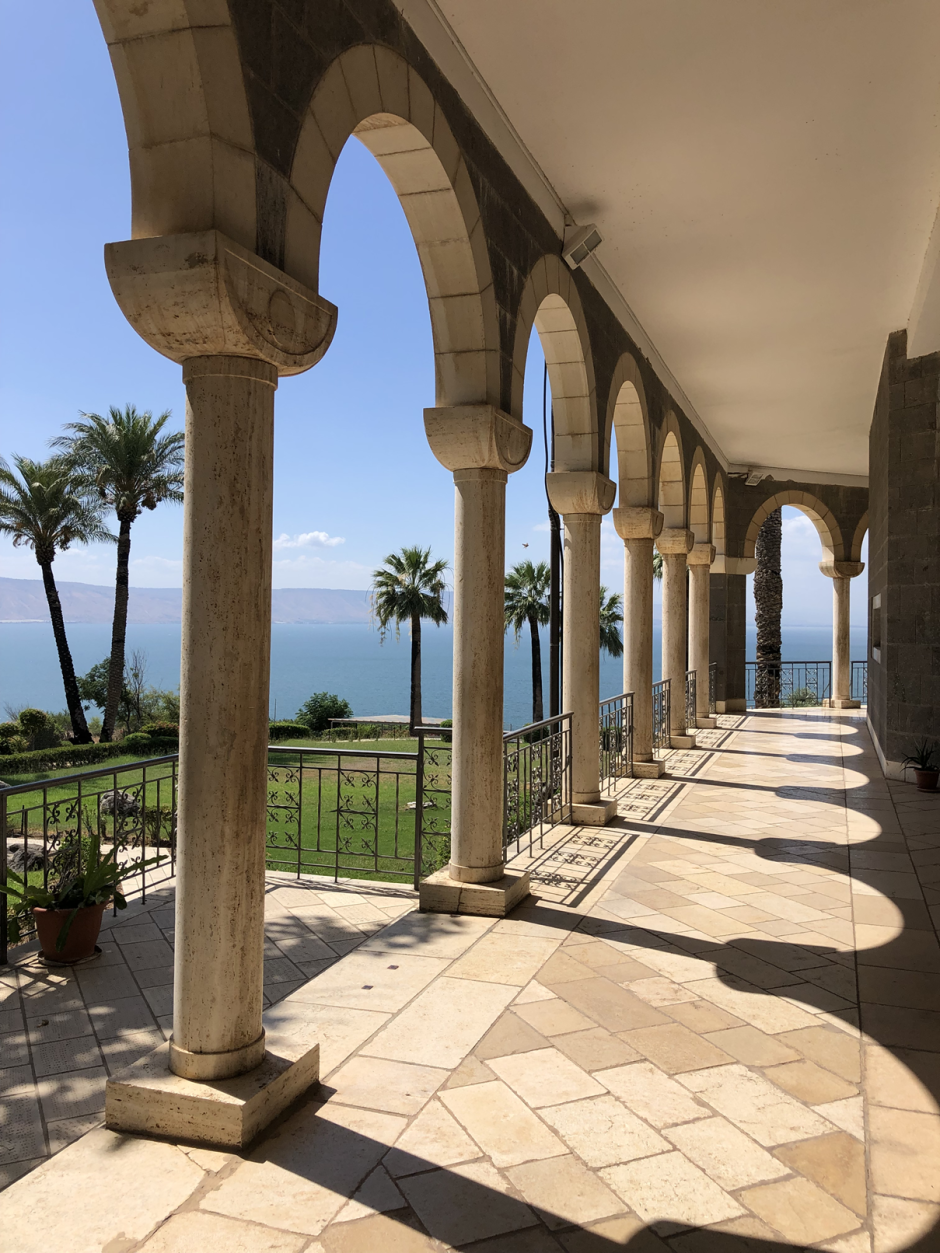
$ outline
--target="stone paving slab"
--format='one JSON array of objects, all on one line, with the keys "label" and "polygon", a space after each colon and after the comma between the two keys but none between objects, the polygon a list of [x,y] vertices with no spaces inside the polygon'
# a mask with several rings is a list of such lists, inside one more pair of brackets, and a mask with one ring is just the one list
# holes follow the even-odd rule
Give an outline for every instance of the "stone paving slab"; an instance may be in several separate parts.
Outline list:
[{"label": "stone paving slab", "polygon": [[[317,1022],[324,1050],[322,1087],[244,1155],[223,1154],[92,1131],[14,1184],[0,1199],[0,1229],[20,1252],[109,1248],[149,1253],[270,1249],[328,1253],[465,1250],[485,1253],[778,1253],[812,1248],[847,1253],[940,1249],[940,1032],[938,945],[927,894],[940,858],[939,801],[882,779],[859,716],[798,712],[753,714],[722,728],[686,775],[679,760],[670,763],[681,786],[649,822],[625,819],[614,853],[584,868],[578,908],[550,899],[526,903],[503,921],[409,914],[376,931],[361,949],[268,1008],[267,1020],[281,1029]],[[138,1197],[121,1194],[106,1220],[89,1181],[109,1172],[109,1194],[142,1165],[150,1174]],[[6,1089],[35,1100],[18,1067],[19,1084]]]}]

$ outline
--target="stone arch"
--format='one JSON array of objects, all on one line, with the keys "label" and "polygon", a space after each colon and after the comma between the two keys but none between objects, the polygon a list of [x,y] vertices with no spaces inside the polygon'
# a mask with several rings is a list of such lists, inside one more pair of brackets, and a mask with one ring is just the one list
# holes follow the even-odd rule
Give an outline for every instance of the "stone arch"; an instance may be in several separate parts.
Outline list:
[{"label": "stone arch", "polygon": [[536,328],[545,357],[551,386],[555,431],[555,467],[556,471],[597,470],[599,462],[599,441],[593,361],[583,308],[571,273],[559,257],[547,255],[537,263],[525,284],[517,316],[513,358],[510,413],[521,421],[525,364],[532,327]]},{"label": "stone arch", "polygon": [[716,476],[712,500],[712,542],[716,550],[716,560],[725,556],[725,508],[724,493],[721,482],[720,477]]},{"label": "stone arch", "polygon": [[435,355],[437,406],[499,402],[499,330],[490,264],[479,208],[460,149],[441,108],[420,76],[399,55],[382,46],[358,45],[339,56],[320,79],[303,122],[292,165],[286,216],[284,269],[317,290],[321,229],[328,191],[339,154],[352,135],[377,159],[399,198],[416,244],[428,295]]},{"label": "stone arch", "polygon": [[686,483],[680,431],[675,414],[669,411],[661,429],[656,475],[657,495],[657,507],[664,517],[664,527],[668,529],[684,528],[686,524]]},{"label": "stone arch", "polygon": [[711,543],[711,527],[705,458],[702,448],[698,447],[693,455],[690,479],[688,526],[693,533],[696,543]]},{"label": "stone arch", "polygon": [[813,522],[822,542],[822,561],[845,560],[844,547],[839,526],[833,513],[817,498],[805,492],[794,490],[784,490],[766,499],[757,507],[746,532],[743,553],[745,559],[754,558],[757,535],[763,522],[772,511],[785,505],[789,505],[800,510]]},{"label": "stone arch", "polygon": [[216,6],[211,25],[206,20],[202,0],[150,0],[147,4],[130,5],[124,0],[96,0],[96,9],[109,50],[120,97],[128,144],[132,200],[132,238],[136,239],[217,229],[251,251],[257,251],[256,168],[253,131],[235,34],[225,6]]},{"label": "stone arch", "polygon": [[866,509],[855,530],[851,544],[848,560],[857,562],[861,560],[861,552],[864,539],[869,527],[869,513]]},{"label": "stone arch", "polygon": [[[648,412],[643,382],[636,360],[629,354],[624,354],[617,363],[611,383],[605,432],[604,466],[609,468],[607,472],[614,471],[618,484],[618,503],[622,506],[649,506],[652,502],[651,448]],[[613,431],[616,435],[617,467],[609,466],[611,437]]]}]

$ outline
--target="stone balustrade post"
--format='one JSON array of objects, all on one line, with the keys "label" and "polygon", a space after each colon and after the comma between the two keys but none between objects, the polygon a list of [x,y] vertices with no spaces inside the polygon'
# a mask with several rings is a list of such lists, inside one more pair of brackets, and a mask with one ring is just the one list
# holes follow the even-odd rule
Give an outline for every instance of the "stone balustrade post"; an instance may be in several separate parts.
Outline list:
[{"label": "stone balustrade post", "polygon": [[662,678],[670,680],[670,737],[673,748],[695,747],[694,728],[687,727],[685,688],[687,664],[687,557],[694,544],[693,532],[683,528],[667,528],[662,531],[655,542],[663,558],[662,597]]},{"label": "stone balustrade post", "polygon": [[595,471],[551,472],[547,477],[548,494],[553,508],[562,516],[564,525],[563,662],[563,709],[572,714],[572,791],[574,822],[587,825],[605,825],[617,814],[616,800],[601,801],[600,787],[599,742],[599,609],[601,517],[611,509],[616,492],[615,483]]},{"label": "stone balustrade post", "polygon": [[[318,1078],[319,1050],[310,1031],[282,1040],[264,1036],[262,996],[272,541],[274,395],[279,376],[302,372],[319,360],[332,338],[337,310],[319,296],[225,236],[212,230],[190,235],[139,239],[106,247],[106,266],[115,297],[131,324],[156,350],[182,364],[187,394],[185,461],[183,606],[173,1034],[168,1043],[107,1084],[106,1121],[112,1128],[206,1141],[236,1147],[245,1143]],[[224,1099],[216,1087],[227,1080]]]},{"label": "stone balustrade post", "polygon": [[420,908],[437,912],[503,915],[528,893],[529,874],[506,874],[503,847],[503,671],[505,551],[505,492],[508,474],[524,465],[532,441],[530,428],[487,404],[425,410],[425,430],[434,456],[454,474],[455,490],[453,741],[450,865],[420,883]]},{"label": "stone balustrade post", "polygon": [[646,507],[620,507],[613,511],[614,526],[624,543],[624,592],[623,653],[624,691],[633,693],[633,770],[636,777],[660,777],[664,772],[664,763],[654,757],[652,733],[653,635],[653,545],[663,526],[663,515],[657,510]]},{"label": "stone balustrade post", "polygon": [[696,671],[696,727],[702,729],[711,728],[717,725],[715,718],[710,716],[709,709],[710,615],[710,570],[716,555],[715,546],[704,543],[696,543],[687,555],[689,571],[689,669]]},{"label": "stone balustrade post", "polygon": [[850,597],[851,579],[858,576],[864,569],[863,562],[830,560],[819,563],[821,572],[833,581],[833,635],[831,696],[823,703],[826,707],[839,709],[860,707],[860,701],[852,699],[851,692]]}]

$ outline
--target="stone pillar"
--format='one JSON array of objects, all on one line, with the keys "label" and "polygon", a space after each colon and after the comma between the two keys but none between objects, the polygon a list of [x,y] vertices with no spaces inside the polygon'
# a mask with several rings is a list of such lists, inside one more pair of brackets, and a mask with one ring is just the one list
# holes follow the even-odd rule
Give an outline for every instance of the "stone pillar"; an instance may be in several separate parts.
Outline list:
[{"label": "stone pillar", "polygon": [[602,515],[611,509],[617,488],[613,482],[595,471],[551,472],[547,477],[548,493],[552,506],[564,519],[563,671],[563,710],[572,714],[572,781],[574,822],[586,825],[605,825],[617,814],[616,800],[601,801],[600,789],[599,738],[599,652],[600,527]]},{"label": "stone pillar", "polygon": [[718,556],[711,567],[711,593],[712,607],[710,648],[712,659],[719,662],[718,698],[716,702],[716,712],[720,714],[742,712],[746,709],[746,670],[747,574],[755,572],[756,560],[724,556]]},{"label": "stone pillar", "polygon": [[529,874],[506,873],[503,849],[503,672],[505,545],[505,491],[508,474],[524,465],[531,443],[531,430],[488,404],[425,410],[425,428],[433,454],[455,477],[453,750],[450,865],[420,883],[420,908],[437,912],[503,915],[528,893]]},{"label": "stone pillar", "polygon": [[653,629],[653,540],[662,530],[663,516],[658,510],[644,507],[620,507],[613,511],[614,526],[624,542],[624,681],[624,691],[633,693],[633,768],[635,777],[660,777],[664,772],[664,763],[654,757],[652,739]]},{"label": "stone pillar", "polygon": [[862,572],[864,562],[834,561],[820,562],[820,571],[833,580],[833,636],[831,697],[823,703],[826,707],[839,709],[860,707],[860,701],[851,699],[850,603],[850,580]]},{"label": "stone pillar", "polygon": [[703,729],[717,726],[716,722],[709,712],[710,609],[710,568],[715,558],[715,547],[710,544],[696,543],[688,554],[689,576],[689,669],[696,671],[696,726]]},{"label": "stone pillar", "polygon": [[332,337],[337,310],[311,291],[215,230],[190,235],[140,239],[106,247],[106,264],[114,295],[131,324],[156,350],[182,364],[187,393],[180,780],[178,815],[174,1016],[172,1040],[107,1084],[106,1119],[108,1127],[240,1147],[319,1078],[319,1049],[309,1030],[284,1039],[265,1034],[262,1021],[267,742],[271,596],[274,392],[280,375],[302,372],[322,357]]},{"label": "stone pillar", "polygon": [[663,559],[662,600],[662,677],[670,681],[671,742],[673,748],[687,748],[695,746],[694,728],[687,727],[685,699],[685,680],[687,665],[687,557],[694,544],[692,532],[682,528],[669,528],[662,531],[656,542]]}]

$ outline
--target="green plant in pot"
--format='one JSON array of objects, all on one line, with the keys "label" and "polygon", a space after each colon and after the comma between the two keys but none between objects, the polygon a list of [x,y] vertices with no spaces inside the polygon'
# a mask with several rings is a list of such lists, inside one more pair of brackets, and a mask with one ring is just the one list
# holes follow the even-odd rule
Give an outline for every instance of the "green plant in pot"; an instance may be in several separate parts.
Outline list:
[{"label": "green plant in pot", "polygon": [[56,963],[73,964],[87,959],[94,954],[105,908],[112,904],[119,910],[127,907],[119,885],[145,868],[160,861],[159,857],[119,862],[115,847],[101,857],[99,837],[93,834],[63,848],[57,856],[54,867],[61,875],[50,888],[29,881],[9,869],[6,885],[0,884],[0,893],[5,894],[13,905],[9,920],[9,939],[14,944],[21,940],[24,920],[31,915],[34,920],[43,955]]},{"label": "green plant in pot", "polygon": [[918,791],[936,791],[940,774],[937,764],[937,746],[925,738],[915,742],[914,751],[904,758],[903,765],[913,767]]}]

